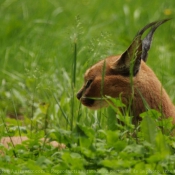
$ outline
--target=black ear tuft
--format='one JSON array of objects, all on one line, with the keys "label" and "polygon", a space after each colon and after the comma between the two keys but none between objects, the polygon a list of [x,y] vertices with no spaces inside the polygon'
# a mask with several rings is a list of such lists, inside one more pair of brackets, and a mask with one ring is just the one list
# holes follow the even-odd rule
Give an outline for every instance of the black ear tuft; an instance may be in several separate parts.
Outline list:
[{"label": "black ear tuft", "polygon": [[[133,41],[127,50],[121,55],[120,59],[116,60],[112,66],[111,67],[116,73],[127,76],[131,75],[135,76],[139,70],[141,62],[141,58],[144,61],[146,61],[149,49],[150,49],[152,38],[155,31],[159,26],[169,20],[171,19],[165,19],[163,20],[162,20],[150,23],[140,30],[135,37]],[[143,34],[146,30],[150,28],[151,26],[151,30],[143,40],[141,38]]]},{"label": "black ear tuft", "polygon": [[152,42],[152,38],[155,31],[159,26],[169,20],[171,19],[166,19],[152,23],[154,25],[150,25],[149,27],[153,26],[152,27],[150,31],[147,35],[142,41],[142,52],[141,59],[146,62],[148,54],[148,52],[150,48]]}]

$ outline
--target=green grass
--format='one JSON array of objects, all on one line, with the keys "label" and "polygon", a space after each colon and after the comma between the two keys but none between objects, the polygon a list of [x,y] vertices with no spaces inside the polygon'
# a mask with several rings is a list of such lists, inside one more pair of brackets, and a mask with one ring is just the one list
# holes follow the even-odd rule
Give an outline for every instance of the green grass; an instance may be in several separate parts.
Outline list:
[{"label": "green grass", "polygon": [[[167,134],[171,125],[167,122],[164,135],[155,127],[161,125],[154,117],[160,116],[156,111],[151,111],[148,116],[143,114],[143,121],[140,126],[141,130],[136,130],[130,122],[130,117],[126,116],[126,126],[118,125],[114,112],[110,109],[104,109],[97,111],[91,111],[81,105],[75,96],[77,92],[83,83],[83,75],[86,69],[97,61],[111,55],[120,54],[126,50],[138,30],[150,22],[160,19],[174,17],[175,1],[146,0],[148,1],[136,0],[103,1],[97,0],[66,1],[62,0],[0,0],[0,41],[1,45],[0,54],[0,122],[0,136],[26,135],[30,138],[28,142],[8,150],[0,146],[6,155],[0,158],[0,169],[3,174],[20,174],[37,174],[37,170],[44,174],[59,174],[62,169],[67,174],[72,171],[83,170],[76,174],[108,174],[128,174],[127,170],[130,174],[174,174],[175,161],[175,140]],[[154,36],[152,47],[149,53],[148,64],[154,71],[161,81],[171,98],[175,103],[175,93],[174,89],[175,81],[175,56],[175,23],[173,18],[157,30]],[[46,137],[67,144],[66,150],[58,150],[52,147],[39,144],[39,138]],[[8,118],[8,116],[16,118],[23,116],[23,122]],[[137,140],[130,135],[136,132]],[[7,128],[3,125],[8,122]],[[23,171],[29,169],[29,173]]]}]

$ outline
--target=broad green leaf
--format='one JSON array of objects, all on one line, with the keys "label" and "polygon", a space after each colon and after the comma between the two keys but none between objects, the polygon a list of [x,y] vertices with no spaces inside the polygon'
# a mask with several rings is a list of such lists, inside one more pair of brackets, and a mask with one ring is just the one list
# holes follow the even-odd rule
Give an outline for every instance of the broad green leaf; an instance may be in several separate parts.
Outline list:
[{"label": "broad green leaf", "polygon": [[42,166],[46,167],[45,166],[47,167],[54,164],[53,163],[53,162],[44,156],[40,156],[37,160],[36,162],[39,166],[44,167]]},{"label": "broad green leaf", "polygon": [[141,117],[143,118],[147,116],[150,116],[151,118],[158,119],[161,117],[161,113],[153,109],[149,109],[149,110],[140,114]]},{"label": "broad green leaf", "polygon": [[161,156],[159,157],[165,157],[170,154],[170,149],[167,143],[167,140],[168,138],[160,132],[156,135],[156,149],[159,153],[160,151]]},{"label": "broad green leaf", "polygon": [[86,157],[91,159],[95,159],[96,157],[96,155],[94,151],[85,147],[81,147],[81,153]]},{"label": "broad green leaf", "polygon": [[115,142],[119,139],[120,133],[120,131],[113,131],[109,130],[106,132],[107,136],[106,134],[107,144],[111,145],[115,144]]},{"label": "broad green leaf", "polygon": [[155,139],[157,132],[157,127],[155,122],[150,116],[146,115],[143,119],[140,126],[141,128],[141,132],[144,139],[145,140],[150,143],[153,144],[155,144]]},{"label": "broad green leaf", "polygon": [[94,138],[95,134],[95,131],[91,128],[81,124],[77,123],[77,131],[80,136],[89,137],[90,138]]},{"label": "broad green leaf", "polygon": [[62,158],[64,162],[67,165],[68,169],[74,170],[83,169],[83,166],[84,160],[80,155],[69,152],[65,152],[64,154],[63,152]]},{"label": "broad green leaf", "polygon": [[119,170],[125,169],[126,171],[126,168],[129,172],[129,168],[134,165],[137,161],[133,160],[132,161],[124,160],[117,158],[119,159],[115,158],[117,159],[110,159],[102,160],[100,164],[101,164],[105,167],[113,169],[121,169]]},{"label": "broad green leaf", "polygon": [[107,143],[106,147],[109,148],[109,147],[111,148],[115,148],[115,151],[119,152],[120,151],[124,149],[127,144],[128,143],[124,140],[119,140],[120,132],[121,131],[110,131],[110,130],[105,133],[107,133],[106,137],[107,141]]},{"label": "broad green leaf", "polygon": [[95,133],[93,129],[80,124],[77,124],[77,133],[79,140],[80,146],[88,148],[92,145],[93,142],[95,137]]},{"label": "broad green leaf", "polygon": [[108,108],[108,112],[107,125],[109,130],[116,130],[117,128],[117,124],[116,126],[117,121],[116,116],[116,112],[110,107]]}]

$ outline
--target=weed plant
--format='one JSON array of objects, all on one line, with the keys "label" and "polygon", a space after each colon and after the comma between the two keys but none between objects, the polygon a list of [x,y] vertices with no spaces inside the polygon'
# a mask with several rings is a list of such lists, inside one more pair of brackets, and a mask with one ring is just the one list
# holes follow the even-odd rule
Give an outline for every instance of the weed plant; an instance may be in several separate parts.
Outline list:
[{"label": "weed plant", "polygon": [[[116,1],[84,0],[77,1],[51,0],[0,0],[0,41],[1,45],[0,54],[0,137],[26,136],[30,139],[14,147],[11,142],[8,149],[0,144],[0,174],[69,174],[112,174],[175,174],[175,138],[170,134],[173,129],[170,119],[159,120],[160,113],[151,109],[141,115],[142,120],[139,126],[133,126],[131,117],[126,111],[124,116],[118,109],[124,106],[119,99],[107,98],[113,101],[114,106],[96,111],[92,111],[82,106],[76,98],[76,93],[83,82],[83,75],[86,69],[97,61],[111,55],[123,53],[131,42],[137,31],[148,23],[160,19],[174,17],[175,5],[174,1],[149,0],[145,1],[123,0]],[[173,101],[175,102],[174,80],[175,76],[174,68],[175,62],[174,56],[175,52],[175,23],[173,19],[156,31],[147,62],[157,75]],[[43,137],[66,144],[66,148],[61,150],[45,144],[38,141]]]}]

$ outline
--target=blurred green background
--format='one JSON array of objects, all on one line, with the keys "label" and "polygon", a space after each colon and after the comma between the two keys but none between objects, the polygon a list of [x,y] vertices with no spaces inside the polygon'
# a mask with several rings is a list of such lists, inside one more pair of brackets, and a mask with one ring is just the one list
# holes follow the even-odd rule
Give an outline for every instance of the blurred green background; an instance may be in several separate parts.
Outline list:
[{"label": "blurred green background", "polygon": [[[83,83],[83,74],[87,68],[99,60],[111,55],[120,54],[125,51],[130,44],[137,31],[150,22],[166,18],[174,18],[160,27],[156,32],[154,36],[152,47],[149,53],[148,64],[155,72],[163,84],[171,98],[175,102],[175,25],[174,19],[175,11],[175,1],[171,0],[167,1],[163,0],[149,0],[145,1],[141,0],[71,0],[67,1],[63,0],[1,0],[0,3],[0,90],[0,109],[3,114],[13,116],[13,115],[31,117],[36,116],[38,105],[45,104],[50,104],[50,117],[54,120],[59,120],[58,123],[64,118],[68,118],[73,115],[78,116],[79,110],[79,102],[74,96]],[[76,84],[72,88],[72,76],[75,53],[75,43],[77,47],[76,58]],[[81,117],[86,118],[95,114],[82,107]]]}]

